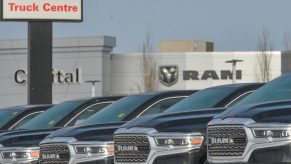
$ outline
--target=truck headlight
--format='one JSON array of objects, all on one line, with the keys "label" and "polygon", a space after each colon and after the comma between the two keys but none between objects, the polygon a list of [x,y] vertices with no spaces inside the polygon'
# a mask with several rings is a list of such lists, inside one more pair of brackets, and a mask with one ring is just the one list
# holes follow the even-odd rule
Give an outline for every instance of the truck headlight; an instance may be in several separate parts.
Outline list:
[{"label": "truck headlight", "polygon": [[271,129],[267,128],[265,129],[253,129],[254,136],[257,138],[269,138],[267,137],[274,138],[289,138],[291,136],[291,132],[290,129],[281,129],[275,128],[277,129]]},{"label": "truck headlight", "polygon": [[23,149],[25,150],[17,150],[13,151],[13,150],[6,151],[2,151],[2,155],[4,159],[10,159],[14,161],[17,161],[18,159],[25,160],[25,159],[29,160],[33,159],[38,160],[40,154],[39,150],[27,150]]},{"label": "truck headlight", "polygon": [[94,154],[102,154],[113,155],[114,151],[114,146],[112,145],[99,146],[89,145],[74,145],[75,149],[75,152],[78,154],[85,154],[89,157],[93,155]]},{"label": "truck headlight", "polygon": [[196,134],[178,134],[172,133],[174,134],[167,133],[169,134],[162,134],[161,132],[161,134],[154,136],[157,146],[188,146],[186,147],[193,146],[201,146],[203,142],[204,137],[199,133],[200,134],[194,133]]}]

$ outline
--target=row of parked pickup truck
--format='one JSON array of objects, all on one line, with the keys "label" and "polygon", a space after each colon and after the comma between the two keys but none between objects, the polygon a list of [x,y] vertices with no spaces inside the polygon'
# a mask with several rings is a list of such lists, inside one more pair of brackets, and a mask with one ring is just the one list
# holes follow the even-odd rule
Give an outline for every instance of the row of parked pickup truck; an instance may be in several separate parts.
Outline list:
[{"label": "row of parked pickup truck", "polygon": [[66,101],[55,105],[44,105],[20,106],[0,109],[0,163],[29,163],[52,164],[181,164],[232,163],[291,163],[290,145],[291,139],[291,99],[291,74],[286,74],[266,84],[255,83],[241,84],[233,84],[213,87],[201,90],[160,91],[143,93],[127,96],[115,96],[90,98]]}]

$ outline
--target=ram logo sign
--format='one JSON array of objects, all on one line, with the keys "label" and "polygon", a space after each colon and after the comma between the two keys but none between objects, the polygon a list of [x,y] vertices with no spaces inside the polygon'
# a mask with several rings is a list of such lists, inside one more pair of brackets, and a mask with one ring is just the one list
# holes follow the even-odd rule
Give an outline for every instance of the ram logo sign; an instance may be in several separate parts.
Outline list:
[{"label": "ram logo sign", "polygon": [[[189,81],[208,80],[231,80],[234,78],[238,80],[241,80],[242,78],[242,70],[237,70],[235,76],[231,70],[219,70],[221,71],[211,70],[200,71],[194,70],[185,70],[181,73],[183,73],[183,80],[185,81]],[[178,66],[172,65],[169,65],[165,66],[160,66],[159,69],[159,81],[166,86],[170,87],[171,86],[177,83],[178,79],[179,71]]]},{"label": "ram logo sign", "polygon": [[160,66],[159,71],[159,78],[160,82],[166,86],[170,87],[171,86],[175,84],[178,80],[178,66],[173,66],[174,65],[170,66]]},{"label": "ram logo sign", "polygon": [[238,80],[241,80],[242,78],[242,70],[237,70],[236,73],[236,77],[233,77],[233,75],[232,71],[228,70],[223,70],[219,71],[213,70],[207,70],[202,72],[202,73],[195,70],[186,70],[188,71],[183,71],[183,80],[187,80],[185,81],[192,80],[231,80],[234,78]]}]

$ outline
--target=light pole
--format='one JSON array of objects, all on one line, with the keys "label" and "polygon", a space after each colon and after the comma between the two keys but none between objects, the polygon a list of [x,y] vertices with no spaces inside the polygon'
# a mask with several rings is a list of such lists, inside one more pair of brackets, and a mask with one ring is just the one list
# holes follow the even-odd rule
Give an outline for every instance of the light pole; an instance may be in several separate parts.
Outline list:
[{"label": "light pole", "polygon": [[232,83],[235,84],[236,82],[236,64],[239,62],[243,62],[243,60],[233,59],[231,60],[229,60],[224,63],[232,63]]},{"label": "light pole", "polygon": [[88,80],[84,82],[92,84],[91,85],[92,98],[93,97],[95,97],[96,96],[95,91],[96,93],[96,88],[95,84],[99,82],[102,82],[98,80]]}]

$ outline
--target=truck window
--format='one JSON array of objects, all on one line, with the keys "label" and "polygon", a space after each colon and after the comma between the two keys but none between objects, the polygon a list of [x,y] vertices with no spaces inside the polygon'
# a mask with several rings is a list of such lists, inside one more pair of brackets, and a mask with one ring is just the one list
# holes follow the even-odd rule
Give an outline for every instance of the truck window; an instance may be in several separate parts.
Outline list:
[{"label": "truck window", "polygon": [[235,105],[233,106],[239,106],[246,105],[263,102],[280,100],[284,100],[291,99],[291,74],[285,74],[274,80],[266,84],[239,102]]},{"label": "truck window", "polygon": [[168,109],[166,112],[178,112],[189,111],[199,109],[203,109],[215,107],[215,105],[235,91],[238,88],[232,87],[222,87],[218,88],[212,88],[206,89],[199,91],[184,99]]},{"label": "truck window", "polygon": [[66,127],[71,126],[73,126],[79,124],[96,113],[97,112],[104,108],[105,107],[111,104],[112,103],[97,103],[99,104],[95,104],[87,108],[81,112],[66,125]]},{"label": "truck window", "polygon": [[168,109],[168,108],[172,106],[178,102],[185,98],[186,97],[180,97],[178,98],[168,98],[160,101],[150,107],[144,112],[141,115],[141,116],[153,114],[161,113]]},{"label": "truck window", "polygon": [[17,129],[24,124],[29,121],[33,118],[43,112],[36,112],[34,113],[33,113],[29,115],[28,115],[24,118],[21,120],[16,124],[12,127],[9,129]]},{"label": "truck window", "polygon": [[18,108],[6,108],[4,109],[0,109],[0,127],[4,126],[7,123],[18,115],[24,111],[24,109]]},{"label": "truck window", "polygon": [[111,105],[106,107],[99,112],[93,115],[93,116],[86,120],[79,124],[83,125],[86,125],[102,123],[108,123],[117,122],[121,121],[132,112],[134,111],[140,106],[153,97],[153,95],[135,95],[131,96],[128,96],[118,101]]},{"label": "truck window", "polygon": [[249,91],[251,92],[246,92],[246,93],[236,98],[235,100],[231,102],[227,105],[226,106],[226,107],[230,107],[233,106],[242,100],[253,92],[254,91]]},{"label": "truck window", "polygon": [[59,122],[67,116],[72,112],[78,108],[87,101],[85,100],[78,100],[74,101],[66,101],[56,105],[50,108],[46,111],[40,114],[18,128],[21,129],[31,129],[29,130],[36,129],[44,129],[53,127]]}]

